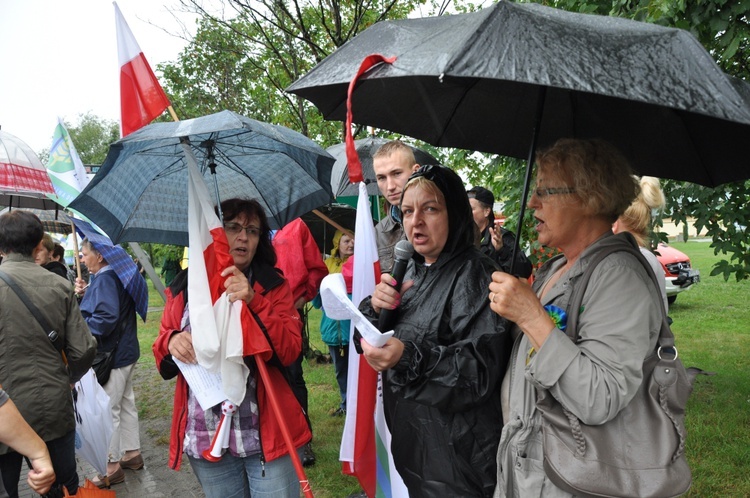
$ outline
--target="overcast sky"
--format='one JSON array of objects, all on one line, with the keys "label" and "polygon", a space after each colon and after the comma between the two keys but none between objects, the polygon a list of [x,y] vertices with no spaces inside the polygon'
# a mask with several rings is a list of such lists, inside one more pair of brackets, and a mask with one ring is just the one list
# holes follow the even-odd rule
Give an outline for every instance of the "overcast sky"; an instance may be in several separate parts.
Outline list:
[{"label": "overcast sky", "polygon": [[[49,148],[58,116],[73,124],[77,123],[79,115],[91,112],[95,115],[119,122],[119,76],[113,4],[111,0],[0,0],[0,127],[23,140],[36,152]],[[158,63],[175,60],[187,42],[168,33],[180,33],[182,29],[172,12],[194,33],[195,17],[180,14],[178,0],[118,0],[118,5],[141,49],[154,70]]]}]

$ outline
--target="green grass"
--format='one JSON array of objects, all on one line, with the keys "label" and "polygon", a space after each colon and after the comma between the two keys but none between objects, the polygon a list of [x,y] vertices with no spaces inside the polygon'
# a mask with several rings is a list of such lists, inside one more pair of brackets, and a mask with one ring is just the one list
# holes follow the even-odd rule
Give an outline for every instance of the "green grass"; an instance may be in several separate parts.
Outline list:
[{"label": "green grass", "polygon": [[[701,282],[679,295],[670,310],[679,353],[686,367],[695,366],[716,374],[698,378],[687,408],[688,443],[687,454],[693,474],[693,486],[687,497],[750,496],[750,377],[748,373],[748,358],[750,347],[750,281],[737,282],[709,276],[713,263],[719,259],[706,242],[687,242],[671,244],[690,256],[693,266],[701,271]],[[304,368],[309,394],[310,413],[314,429],[314,448],[317,455],[317,465],[306,469],[315,496],[322,498],[340,498],[357,491],[360,487],[354,478],[342,475],[338,454],[344,418],[328,416],[328,412],[340,402],[332,365],[305,361]],[[152,436],[167,445],[174,381],[165,382],[156,374],[151,346],[158,332],[161,312],[151,312],[147,323],[138,325],[142,354],[136,373],[139,389],[136,395],[141,417],[147,421],[165,420],[166,434],[154,429]],[[309,319],[311,345],[326,354],[327,349],[320,339],[318,327],[320,312],[312,309]],[[154,306],[162,306],[161,299],[154,291],[149,302]]]},{"label": "green grass", "polygon": [[697,380],[687,408],[688,447],[687,455],[693,474],[693,486],[688,496],[750,496],[750,378],[748,374],[748,353],[750,346],[750,281],[737,282],[709,276],[714,262],[718,259],[707,242],[687,242],[670,244],[688,255],[693,266],[701,271],[701,282],[679,295],[669,311],[674,321],[672,327],[684,366],[695,366],[716,374],[712,377],[700,376]]}]

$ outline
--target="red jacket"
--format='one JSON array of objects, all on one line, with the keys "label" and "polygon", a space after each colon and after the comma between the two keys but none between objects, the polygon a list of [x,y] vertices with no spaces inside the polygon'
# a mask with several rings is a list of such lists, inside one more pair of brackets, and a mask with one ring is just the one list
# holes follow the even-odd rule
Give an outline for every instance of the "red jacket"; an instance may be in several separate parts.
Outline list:
[{"label": "red jacket", "polygon": [[295,302],[302,296],[306,302],[313,300],[317,294],[321,281],[329,272],[323,260],[316,242],[309,229],[301,218],[297,218],[277,232],[272,241],[278,260],[276,265],[283,273],[291,288],[293,297]]},{"label": "red jacket", "polygon": [[[275,393],[295,448],[299,447],[310,441],[312,436],[305,419],[303,411],[280,368],[279,362],[285,366],[294,362],[301,352],[301,322],[294,305],[288,283],[270,267],[257,267],[253,265],[253,287],[256,293],[248,306],[276,353],[266,364]],[[169,379],[177,375],[170,445],[169,467],[179,471],[183,452],[183,444],[187,421],[188,386],[168,351],[168,342],[172,334],[179,332],[185,304],[185,292],[180,292],[175,296],[167,288],[167,300],[161,322],[159,335],[152,347],[158,369],[163,378]],[[288,453],[278,420],[271,409],[267,389],[260,376],[256,373],[260,428],[260,440],[264,461],[270,461]],[[246,361],[255,362],[255,357],[246,357]]]}]

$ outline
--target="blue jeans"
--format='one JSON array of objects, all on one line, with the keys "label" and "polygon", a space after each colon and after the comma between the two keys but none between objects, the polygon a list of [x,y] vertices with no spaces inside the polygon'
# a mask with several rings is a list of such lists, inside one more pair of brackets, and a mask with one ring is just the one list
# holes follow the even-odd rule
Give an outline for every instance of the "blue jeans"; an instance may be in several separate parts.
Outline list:
[{"label": "blue jeans", "polygon": [[[75,429],[62,437],[46,442],[56,476],[55,484],[59,483],[65,486],[71,494],[76,494],[79,484],[79,478],[77,471],[75,453]],[[22,455],[16,452],[11,452],[0,456],[0,469],[6,490],[10,498],[18,498],[18,485],[22,464]]]},{"label": "blue jeans", "polygon": [[264,470],[261,466],[260,455],[255,455],[243,458],[236,457],[225,452],[220,461],[214,463],[187,455],[193,470],[207,498],[258,498],[262,497],[271,498],[300,498],[300,483],[289,454],[264,464]]},{"label": "blue jeans", "polygon": [[329,346],[329,353],[334,364],[336,379],[339,387],[341,399],[340,408],[346,412],[346,398],[347,384],[348,368],[349,346],[348,344],[341,346]]}]

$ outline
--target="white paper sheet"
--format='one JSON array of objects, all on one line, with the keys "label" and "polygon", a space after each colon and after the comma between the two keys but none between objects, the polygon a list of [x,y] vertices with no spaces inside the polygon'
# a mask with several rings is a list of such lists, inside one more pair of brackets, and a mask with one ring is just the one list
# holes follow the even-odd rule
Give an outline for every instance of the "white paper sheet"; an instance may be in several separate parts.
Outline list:
[{"label": "white paper sheet", "polygon": [[320,290],[321,297],[326,315],[336,320],[351,320],[362,336],[368,343],[376,347],[382,347],[393,334],[393,331],[382,333],[366,319],[349,298],[346,292],[346,287],[342,273],[335,273],[325,277],[321,283]]},{"label": "white paper sheet", "polygon": [[173,358],[176,364],[185,378],[191,390],[196,397],[202,409],[207,410],[212,407],[223,402],[227,397],[223,391],[221,374],[208,371],[208,370],[198,364],[190,364],[184,363],[177,359]]}]

